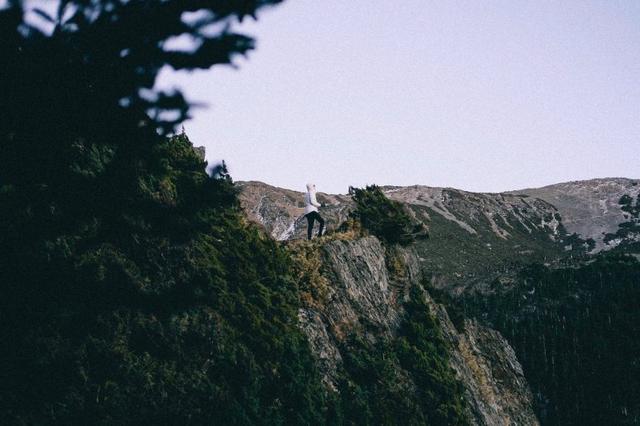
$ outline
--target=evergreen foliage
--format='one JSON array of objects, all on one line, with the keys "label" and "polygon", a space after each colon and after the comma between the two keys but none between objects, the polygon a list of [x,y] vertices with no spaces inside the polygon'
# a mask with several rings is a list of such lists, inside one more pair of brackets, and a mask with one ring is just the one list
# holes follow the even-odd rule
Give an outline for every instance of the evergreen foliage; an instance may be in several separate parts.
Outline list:
[{"label": "evergreen foliage", "polygon": [[359,221],[365,229],[385,243],[407,245],[419,238],[426,238],[428,234],[424,224],[415,220],[401,203],[389,199],[377,185],[371,185],[363,189],[350,187],[348,191],[356,205],[355,210],[351,213],[351,217]]},{"label": "evergreen foliage", "polygon": [[449,364],[449,348],[442,337],[440,328],[435,319],[430,313],[424,298],[422,287],[412,287],[409,301],[405,304],[406,318],[400,330],[399,338],[396,346],[396,350],[400,363],[411,375],[414,379],[423,409],[427,414],[427,424],[434,425],[460,425],[469,423],[463,411],[462,396],[463,390]]},{"label": "evergreen foliage", "polygon": [[[41,130],[49,130],[54,138],[73,136],[113,138],[115,131],[130,136],[140,120],[147,120],[152,127],[168,133],[188,117],[190,105],[179,89],[161,90],[154,87],[159,71],[166,65],[178,70],[206,69],[219,64],[231,64],[236,55],[244,55],[254,47],[253,38],[233,31],[232,24],[249,16],[254,18],[258,11],[266,6],[277,4],[281,0],[64,0],[53,3],[56,10],[38,9],[45,5],[23,0],[11,0],[0,5],[0,57],[4,59],[0,71],[1,138],[6,136],[3,125],[11,127],[12,139],[18,144],[51,142]],[[178,49],[171,45],[178,38],[191,40],[191,46]],[[36,136],[45,136],[42,142]]]},{"label": "evergreen foliage", "polygon": [[[299,269],[293,266],[290,254],[243,218],[233,183],[223,163],[206,174],[206,164],[184,134],[166,139],[188,115],[191,106],[178,89],[166,92],[154,88],[162,66],[191,70],[231,63],[234,56],[247,53],[253,46],[252,38],[233,32],[230,24],[280,0],[215,1],[211,0],[62,0],[54,15],[25,1],[11,0],[0,7],[0,141],[0,336],[0,424],[303,424],[346,423],[362,420],[403,423],[404,407],[412,409],[419,424],[450,415],[448,403],[427,397],[409,403],[412,394],[398,393],[392,370],[381,370],[387,390],[372,382],[357,385],[356,394],[367,396],[361,413],[324,391],[307,342],[296,321],[301,296],[315,296],[312,275],[298,287]],[[373,191],[374,216],[362,215],[387,242],[408,243],[407,213]],[[411,334],[400,351],[390,342],[387,349],[408,371],[414,368],[420,381],[440,362],[431,359],[442,355]],[[368,369],[379,364],[379,352],[368,347],[354,353],[350,368]],[[189,37],[195,42],[191,51],[171,50],[172,39]],[[406,402],[385,402],[388,394]],[[342,397],[354,401],[347,391]]]},{"label": "evergreen foliage", "polygon": [[411,289],[409,301],[405,303],[405,315],[397,337],[393,339],[385,339],[375,342],[370,342],[358,336],[352,336],[343,347],[345,375],[340,387],[342,420],[349,424],[368,425],[378,424],[391,425],[400,424],[450,426],[470,424],[463,407],[463,390],[449,364],[449,348],[443,338],[438,324],[429,311],[422,288],[418,284]]},{"label": "evergreen foliage", "polygon": [[297,326],[298,295],[287,253],[243,219],[230,178],[216,179],[205,174],[205,165],[184,135],[155,146],[149,159],[137,161],[130,169],[100,162],[94,150],[82,150],[78,180],[90,179],[92,192],[71,181],[65,193],[54,193],[44,185],[29,190],[6,184],[0,193],[0,222],[4,231],[0,236],[1,334],[5,343],[1,346],[0,415],[3,424],[284,424],[316,424],[323,421],[324,396],[306,340]]},{"label": "evergreen foliage", "polygon": [[[631,425],[640,423],[640,310],[640,264],[634,257],[616,254],[603,254],[588,264],[577,267],[550,269],[540,265],[531,266],[523,271],[512,288],[501,294],[476,300],[476,313],[485,317],[505,335],[515,350],[538,401],[538,414],[544,425],[600,425],[604,424]],[[466,302],[469,310],[474,303]]]}]

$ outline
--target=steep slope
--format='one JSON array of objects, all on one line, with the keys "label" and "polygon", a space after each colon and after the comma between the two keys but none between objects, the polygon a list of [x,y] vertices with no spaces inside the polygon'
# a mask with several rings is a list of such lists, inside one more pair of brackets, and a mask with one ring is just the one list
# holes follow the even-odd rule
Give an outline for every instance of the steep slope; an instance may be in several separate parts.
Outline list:
[{"label": "steep slope", "polygon": [[225,177],[213,178],[207,175],[204,163],[184,134],[146,146],[134,159],[111,146],[98,146],[79,140],[77,153],[59,168],[64,184],[3,182],[0,186],[0,316],[0,425],[82,425],[211,424],[213,418],[220,424],[321,424],[326,408],[322,388],[305,335],[298,326],[299,292],[289,270],[289,253],[243,218],[231,180]]},{"label": "steep slope", "polygon": [[524,194],[544,200],[557,208],[562,218],[563,223],[569,233],[579,234],[583,239],[593,238],[596,243],[596,250],[608,249],[605,239],[607,234],[615,234],[620,223],[626,222],[629,218],[629,214],[621,209],[620,200],[626,195],[636,199],[640,193],[640,180],[621,178],[603,178],[583,181],[575,181],[546,186],[541,188],[525,189],[511,192],[515,194]]},{"label": "steep slope", "polygon": [[[403,340],[404,325],[412,316],[412,311],[406,307],[418,289],[433,322],[436,342],[441,338],[446,349],[447,369],[451,367],[462,387],[463,405],[469,424],[478,425],[537,425],[538,421],[533,411],[533,398],[513,350],[499,332],[487,328],[474,321],[467,321],[459,332],[449,318],[446,310],[422,290],[423,279],[419,260],[412,249],[386,248],[374,237],[314,243],[321,260],[316,266],[320,272],[314,281],[324,289],[321,297],[314,298],[299,312],[302,328],[308,336],[323,375],[323,381],[328,389],[352,395],[345,387],[345,380],[371,393],[372,385],[361,377],[354,357],[363,351],[369,354],[364,369],[382,365],[391,371],[392,382],[387,383],[380,371],[369,371],[370,380],[383,382],[388,399],[394,401],[400,392],[406,401],[402,406],[411,413],[413,404],[420,404],[420,374],[409,364],[405,364],[397,343]],[[381,346],[386,348],[382,357],[387,361],[381,362],[375,355]],[[392,423],[411,423],[411,418],[393,418]],[[394,414],[396,406],[390,401],[386,410]],[[303,242],[296,250],[309,249],[312,245]],[[441,424],[434,417],[427,424]],[[393,263],[396,267],[392,271],[386,265]],[[376,422],[389,423],[379,417]],[[366,422],[366,418],[359,418],[358,422]]]},{"label": "steep slope", "polygon": [[[0,188],[0,222],[5,232],[0,234],[0,306],[3,317],[0,327],[5,344],[0,347],[0,424],[227,424],[415,424],[448,425],[509,423],[521,414],[535,424],[529,399],[507,395],[527,395],[526,385],[519,379],[517,362],[495,333],[455,330],[424,289],[418,257],[412,251],[384,246],[374,237],[338,241],[327,238],[310,244],[322,253],[316,272],[295,255],[295,244],[278,244],[243,217],[232,181],[223,171],[209,177],[200,153],[194,150],[185,134],[150,145],[133,161],[106,147],[81,146],[65,172],[70,176],[61,187],[46,184],[20,185],[4,182]],[[501,393],[504,374],[517,389]],[[500,361],[489,362],[486,353],[501,353]],[[327,196],[319,199],[340,204],[340,198]],[[339,204],[334,215],[347,214]]]}]

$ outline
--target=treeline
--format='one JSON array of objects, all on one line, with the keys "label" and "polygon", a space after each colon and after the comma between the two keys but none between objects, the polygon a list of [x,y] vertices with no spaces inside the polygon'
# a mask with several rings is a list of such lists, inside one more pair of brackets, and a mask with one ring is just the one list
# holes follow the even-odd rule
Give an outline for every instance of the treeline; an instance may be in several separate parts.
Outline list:
[{"label": "treeline", "polygon": [[544,425],[600,425],[604,424],[627,425],[640,423],[640,309],[640,264],[633,256],[613,254],[599,256],[589,264],[559,269],[551,269],[538,265],[527,268],[520,273],[514,286],[493,296],[467,300],[466,312],[482,316],[504,334],[515,349],[538,403],[538,413]]}]

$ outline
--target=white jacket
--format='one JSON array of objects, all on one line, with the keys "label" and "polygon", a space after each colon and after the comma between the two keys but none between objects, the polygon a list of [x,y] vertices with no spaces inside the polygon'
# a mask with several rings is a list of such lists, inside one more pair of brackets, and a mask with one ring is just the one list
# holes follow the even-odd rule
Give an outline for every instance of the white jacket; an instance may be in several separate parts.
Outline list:
[{"label": "white jacket", "polygon": [[316,190],[314,184],[309,183],[306,185],[307,189],[307,193],[305,195],[305,215],[311,212],[317,212],[319,207],[321,207],[321,204],[317,202],[316,197]]}]

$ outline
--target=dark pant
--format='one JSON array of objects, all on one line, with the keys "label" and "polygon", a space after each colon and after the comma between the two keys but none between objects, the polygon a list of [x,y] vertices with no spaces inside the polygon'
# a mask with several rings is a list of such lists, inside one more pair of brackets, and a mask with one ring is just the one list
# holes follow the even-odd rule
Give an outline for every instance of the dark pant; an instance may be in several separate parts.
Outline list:
[{"label": "dark pant", "polygon": [[324,228],[324,219],[320,216],[318,212],[313,211],[305,215],[306,219],[307,217],[308,225],[307,234],[309,241],[312,237],[312,232],[315,219],[319,222],[320,226],[318,236],[322,236]]}]

